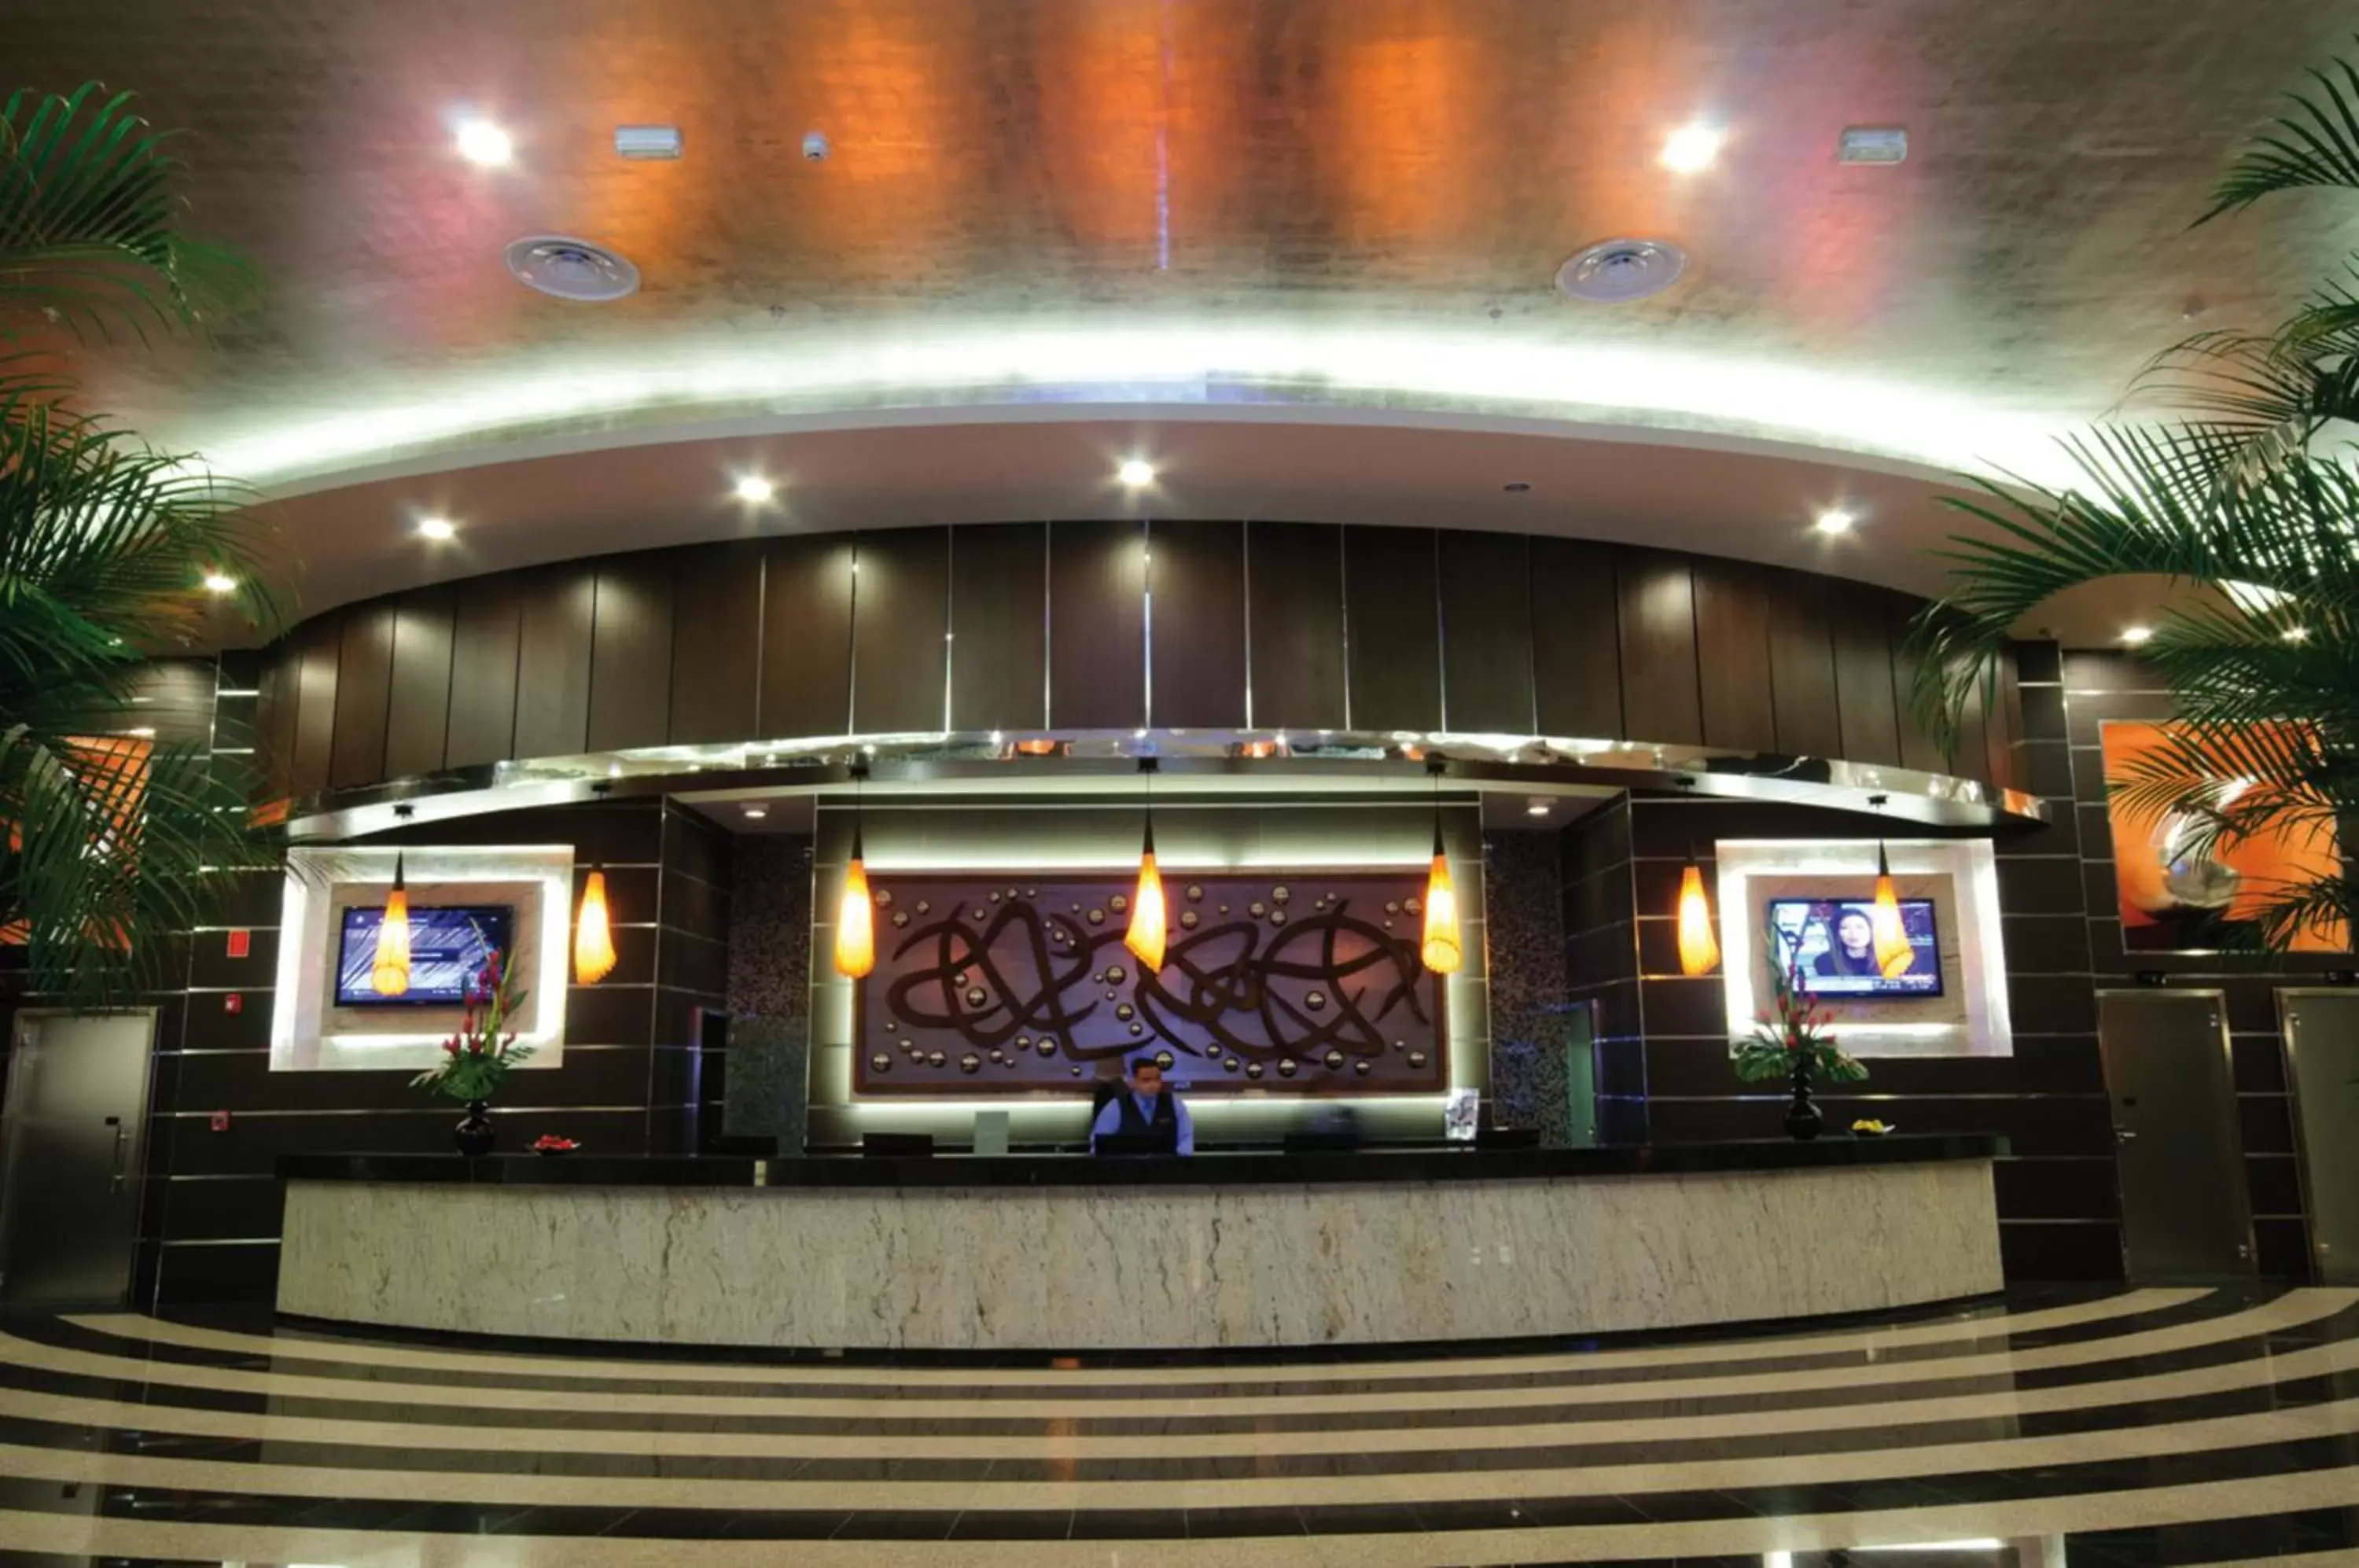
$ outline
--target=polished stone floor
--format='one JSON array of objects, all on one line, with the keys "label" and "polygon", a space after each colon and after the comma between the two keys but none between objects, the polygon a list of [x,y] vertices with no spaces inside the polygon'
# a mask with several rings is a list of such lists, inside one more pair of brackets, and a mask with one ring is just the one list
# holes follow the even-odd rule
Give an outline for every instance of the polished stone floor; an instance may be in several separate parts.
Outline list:
[{"label": "polished stone floor", "polygon": [[2094,1295],[2027,1291],[1968,1312],[1919,1313],[1868,1324],[1372,1359],[1365,1353],[1147,1364],[1010,1358],[951,1365],[558,1355],[308,1332],[261,1319],[81,1315],[0,1319],[0,1564],[98,1561],[365,1565],[756,1563],[929,1565],[1416,1564],[1740,1561],[1762,1568],[1846,1562],[1866,1568],[2359,1560],[2359,1291],[2168,1289]]}]

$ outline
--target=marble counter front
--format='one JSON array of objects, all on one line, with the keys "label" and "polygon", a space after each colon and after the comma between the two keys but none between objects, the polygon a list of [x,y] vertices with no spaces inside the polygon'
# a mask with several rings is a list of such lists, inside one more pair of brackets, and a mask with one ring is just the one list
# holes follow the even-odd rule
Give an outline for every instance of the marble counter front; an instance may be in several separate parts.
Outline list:
[{"label": "marble counter front", "polygon": [[901,1350],[1116,1350],[1458,1341],[1660,1328],[1889,1308],[1982,1294],[2001,1285],[1989,1139],[1927,1139],[1884,1145],[1704,1145],[1694,1157],[1628,1149],[1624,1171],[1584,1171],[1555,1151],[1412,1155],[1203,1157],[1192,1162],[1015,1160],[700,1162],[638,1182],[627,1160],[583,1163],[349,1157],[289,1160],[278,1307],[286,1313],[424,1330],[712,1345]]}]

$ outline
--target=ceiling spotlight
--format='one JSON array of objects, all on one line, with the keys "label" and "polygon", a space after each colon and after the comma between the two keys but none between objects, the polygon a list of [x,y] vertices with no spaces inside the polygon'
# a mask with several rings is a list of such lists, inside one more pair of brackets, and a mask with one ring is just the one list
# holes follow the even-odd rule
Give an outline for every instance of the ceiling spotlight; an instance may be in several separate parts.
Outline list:
[{"label": "ceiling spotlight", "polygon": [[1117,470],[1117,481],[1126,488],[1137,489],[1151,485],[1156,481],[1157,470],[1152,463],[1141,458],[1133,458],[1122,462]]},{"label": "ceiling spotlight", "polygon": [[512,140],[506,132],[488,120],[471,118],[461,123],[456,129],[455,145],[460,155],[471,162],[482,167],[496,167],[509,163],[513,150]]},{"label": "ceiling spotlight", "polygon": [[1831,536],[1841,535],[1850,531],[1857,520],[1855,514],[1842,508],[1830,508],[1819,513],[1814,524],[1817,532]]},{"label": "ceiling spotlight", "polygon": [[456,530],[453,522],[447,517],[440,516],[429,516],[419,519],[417,525],[417,532],[420,537],[429,540],[445,541],[453,538]]},{"label": "ceiling spotlight", "polygon": [[762,820],[766,818],[767,812],[766,808],[759,805],[748,805],[744,808],[743,815],[749,820]]},{"label": "ceiling spotlight", "polygon": [[1546,799],[1534,798],[1527,802],[1527,815],[1535,817],[1545,817],[1550,812],[1551,805]]},{"label": "ceiling spotlight", "polygon": [[765,478],[756,474],[747,474],[738,478],[734,485],[734,494],[739,501],[753,505],[768,503],[775,495],[775,485]]},{"label": "ceiling spotlight", "polygon": [[2126,646],[2136,647],[2143,645],[2150,640],[2154,634],[2152,627],[2143,625],[2133,625],[2124,628],[2120,635],[2120,641]]},{"label": "ceiling spotlight", "polygon": [[219,571],[213,571],[206,573],[202,579],[202,586],[211,593],[217,594],[227,594],[238,586],[235,579]]},{"label": "ceiling spotlight", "polygon": [[1667,140],[1659,158],[1665,167],[1680,173],[1699,173],[1713,163],[1725,139],[1725,132],[1717,126],[1698,123],[1680,127]]}]

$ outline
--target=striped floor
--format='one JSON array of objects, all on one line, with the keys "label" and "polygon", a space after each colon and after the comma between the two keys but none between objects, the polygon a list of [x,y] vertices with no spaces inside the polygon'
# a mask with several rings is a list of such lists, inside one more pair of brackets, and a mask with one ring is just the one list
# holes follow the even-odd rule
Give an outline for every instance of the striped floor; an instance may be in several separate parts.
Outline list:
[{"label": "striped floor", "polygon": [[2078,1298],[2027,1291],[1993,1306],[1860,1328],[1403,1359],[1236,1359],[1228,1364],[888,1366],[546,1356],[124,1314],[0,1319],[0,1563],[161,1562],[386,1565],[746,1563],[930,1565],[1419,1564],[1735,1561],[1773,1568],[1841,1561],[1883,1568],[2359,1560],[2359,1291],[2171,1289]]}]

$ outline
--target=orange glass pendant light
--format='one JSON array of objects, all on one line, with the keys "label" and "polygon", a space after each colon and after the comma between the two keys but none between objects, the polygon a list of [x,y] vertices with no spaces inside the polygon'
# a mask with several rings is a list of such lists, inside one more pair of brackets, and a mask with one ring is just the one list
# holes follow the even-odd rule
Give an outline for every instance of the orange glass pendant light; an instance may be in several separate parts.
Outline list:
[{"label": "orange glass pendant light", "polygon": [[1721,953],[1713,928],[1713,920],[1707,891],[1699,864],[1691,850],[1683,871],[1677,903],[1677,942],[1682,975],[1697,977],[1710,973],[1720,964]]},{"label": "orange glass pendant light", "polygon": [[1141,774],[1149,781],[1138,877],[1133,898],[1130,921],[1124,944],[1149,972],[1160,971],[1165,959],[1168,937],[1168,904],[1155,854],[1152,822],[1151,780],[1158,768],[1158,759],[1147,757],[1139,761]]},{"label": "orange glass pendant light", "polygon": [[593,985],[606,976],[616,964],[606,881],[601,866],[595,865],[586,879],[575,922],[573,953],[576,982]]},{"label": "orange glass pendant light", "polygon": [[383,911],[376,940],[372,972],[372,988],[378,996],[396,997],[405,995],[409,987],[411,966],[409,918],[403,856],[397,852],[395,877]]},{"label": "orange glass pendant light", "polygon": [[867,770],[864,765],[855,765],[852,772],[855,781],[855,818],[853,845],[837,913],[833,963],[837,973],[853,979],[865,977],[875,966],[875,932],[874,906],[864,863],[861,800]]},{"label": "orange glass pendant light", "polygon": [[1880,974],[1888,978],[1905,975],[1914,961],[1914,948],[1906,932],[1896,886],[1889,868],[1885,844],[1879,840],[1877,871],[1871,918],[1874,938],[1874,952]]},{"label": "orange glass pendant light", "polygon": [[1462,966],[1463,956],[1457,900],[1443,839],[1439,791],[1440,778],[1447,763],[1438,756],[1428,759],[1428,770],[1434,781],[1434,826],[1431,861],[1424,900],[1421,959],[1426,967],[1438,974],[1452,974]]}]

